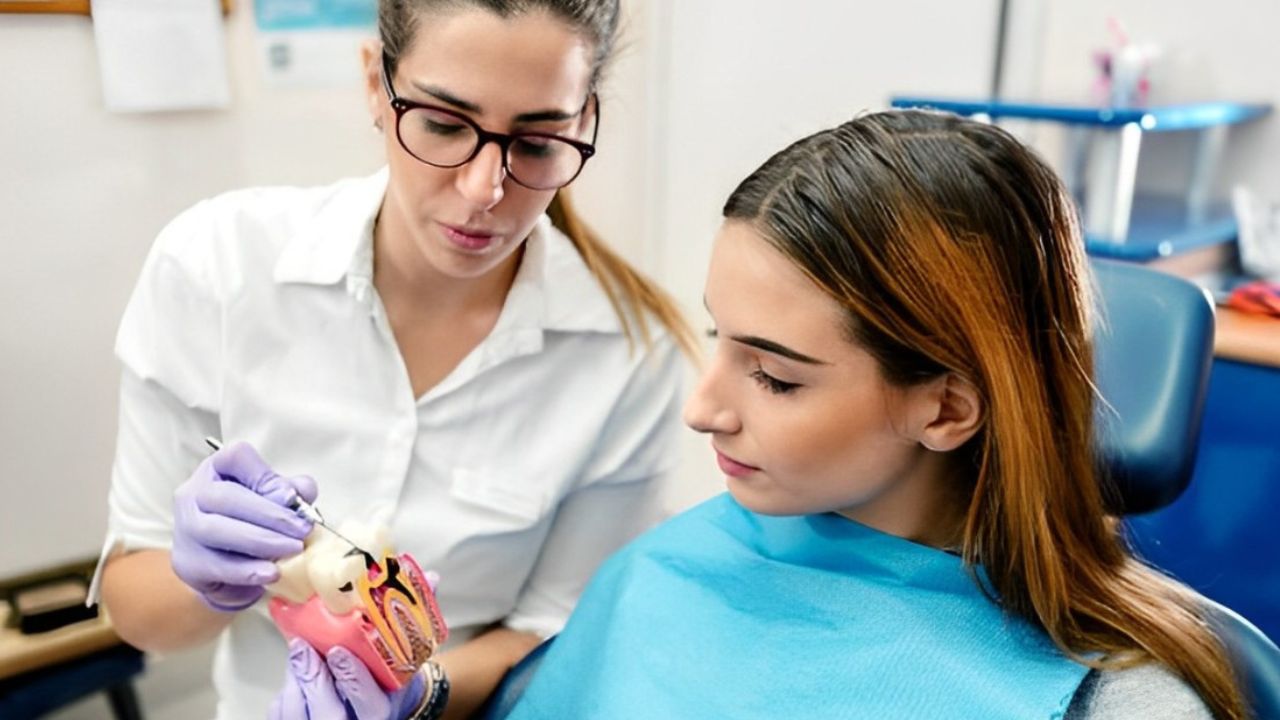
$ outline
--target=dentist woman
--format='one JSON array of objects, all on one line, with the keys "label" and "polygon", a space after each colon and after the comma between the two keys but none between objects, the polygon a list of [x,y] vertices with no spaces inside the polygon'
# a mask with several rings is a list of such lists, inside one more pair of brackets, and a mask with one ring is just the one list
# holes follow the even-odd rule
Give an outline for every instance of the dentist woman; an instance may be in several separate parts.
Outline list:
[{"label": "dentist woman", "polygon": [[[285,676],[286,646],[259,601],[278,573],[272,561],[299,552],[310,526],[284,508],[293,493],[316,502],[333,524],[395,508],[385,519],[397,546],[440,575],[439,600],[455,640],[435,661],[452,686],[446,717],[463,717],[483,701],[504,672],[543,637],[558,631],[598,562],[656,520],[662,479],[674,462],[683,347],[691,347],[687,328],[668,297],[587,232],[561,193],[592,155],[601,108],[595,89],[614,42],[618,0],[381,0],[378,43],[363,52],[364,81],[371,122],[385,134],[386,169],[321,188],[262,188],[233,192],[199,203],[173,220],[157,239],[121,323],[116,348],[123,370],[102,595],[121,637],[145,650],[166,651],[219,639],[214,674],[220,719],[264,717]],[[203,437],[223,437],[228,446],[206,458]]]}]

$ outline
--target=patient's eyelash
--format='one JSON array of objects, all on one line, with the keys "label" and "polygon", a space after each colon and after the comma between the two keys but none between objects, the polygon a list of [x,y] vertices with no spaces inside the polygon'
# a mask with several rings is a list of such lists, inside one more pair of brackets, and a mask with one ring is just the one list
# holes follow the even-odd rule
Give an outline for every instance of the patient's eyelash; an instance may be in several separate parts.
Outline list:
[{"label": "patient's eyelash", "polygon": [[[768,374],[762,368],[758,367],[750,373],[750,377],[757,381],[760,385],[773,394],[787,394],[800,387],[800,384],[783,381]],[[717,328],[709,327],[705,331],[706,336],[711,339],[718,339],[719,333]]]},{"label": "patient's eyelash", "polygon": [[801,384],[782,381],[764,372],[762,368],[757,368],[749,375],[754,379],[763,387],[770,392],[776,394],[786,394],[794,391]]}]

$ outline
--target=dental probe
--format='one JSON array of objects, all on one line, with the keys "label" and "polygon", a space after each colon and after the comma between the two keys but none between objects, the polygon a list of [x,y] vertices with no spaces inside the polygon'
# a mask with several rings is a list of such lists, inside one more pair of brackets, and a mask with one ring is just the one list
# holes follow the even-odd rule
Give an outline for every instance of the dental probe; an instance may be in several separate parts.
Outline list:
[{"label": "dental probe", "polygon": [[[311,522],[324,528],[337,537],[350,545],[355,550],[364,556],[368,565],[372,560],[373,556],[368,552],[329,525],[315,506],[305,501],[295,492],[286,506],[299,516]],[[218,439],[210,437],[205,437],[205,443],[215,451],[221,450],[222,444]]]}]

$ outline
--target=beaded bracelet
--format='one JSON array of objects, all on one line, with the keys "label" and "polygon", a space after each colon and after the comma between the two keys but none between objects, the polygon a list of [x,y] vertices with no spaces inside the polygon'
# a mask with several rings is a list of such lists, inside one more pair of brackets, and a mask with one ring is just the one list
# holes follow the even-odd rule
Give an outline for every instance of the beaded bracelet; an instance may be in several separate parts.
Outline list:
[{"label": "beaded bracelet", "polygon": [[430,690],[419,707],[417,714],[413,716],[412,720],[438,720],[442,715],[449,699],[450,685],[448,678],[443,669],[437,663],[428,661],[423,667],[424,675],[430,683]]}]

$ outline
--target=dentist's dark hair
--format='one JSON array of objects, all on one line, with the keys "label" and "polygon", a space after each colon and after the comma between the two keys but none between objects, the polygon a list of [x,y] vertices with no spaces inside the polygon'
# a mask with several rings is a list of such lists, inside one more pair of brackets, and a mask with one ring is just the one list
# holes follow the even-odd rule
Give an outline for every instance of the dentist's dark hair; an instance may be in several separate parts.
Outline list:
[{"label": "dentist's dark hair", "polygon": [[618,33],[620,9],[618,0],[380,0],[378,10],[378,28],[384,51],[389,58],[394,69],[399,58],[411,45],[421,22],[428,22],[431,14],[471,8],[487,10],[502,19],[543,11],[565,22],[585,39],[592,50],[592,90],[594,90],[602,72],[612,55]]},{"label": "dentist's dark hair", "polygon": [[970,381],[980,392],[984,414],[980,431],[951,458],[958,484],[969,494],[963,527],[956,528],[966,563],[984,567],[992,600],[1043,628],[1062,651],[1087,666],[1112,669],[1157,661],[1188,681],[1218,718],[1244,718],[1246,712],[1222,643],[1210,630],[1201,600],[1187,588],[1137,560],[1126,547],[1119,519],[1108,515],[1094,441],[1095,391],[1091,337],[1092,286],[1075,211],[1062,183],[1042,160],[1002,129],[951,115],[921,111],[893,111],[866,115],[803,139],[775,155],[739,185],[724,207],[725,218],[749,224],[846,310],[847,338],[872,353],[887,381],[905,387],[950,373]]},{"label": "dentist's dark hair", "polygon": [[[409,49],[421,24],[429,22],[433,14],[469,9],[482,9],[504,19],[537,12],[544,12],[565,23],[581,35],[591,49],[591,73],[590,92],[595,92],[604,69],[612,56],[618,33],[620,10],[618,0],[379,0],[378,25],[383,49],[394,72],[402,55]],[[651,341],[650,316],[664,326],[690,358],[698,356],[697,341],[685,318],[669,295],[633,267],[599,238],[576,213],[566,187],[556,193],[547,211],[552,223],[570,239],[612,304],[627,337],[634,342],[637,336],[647,345]]]}]

